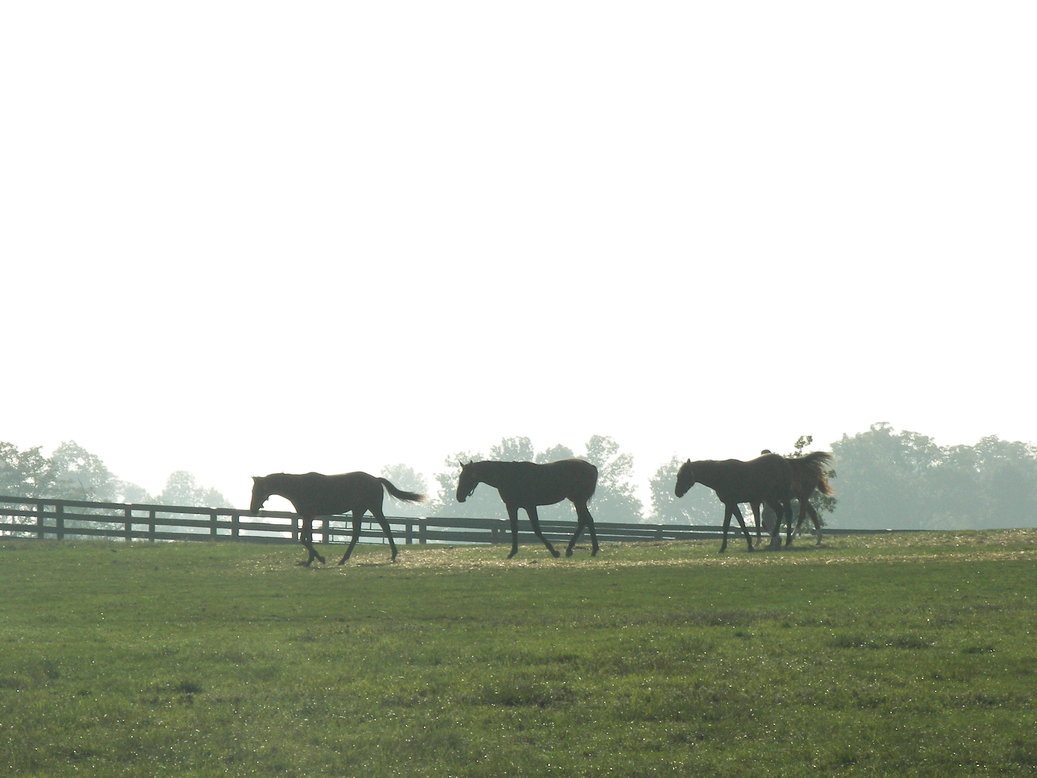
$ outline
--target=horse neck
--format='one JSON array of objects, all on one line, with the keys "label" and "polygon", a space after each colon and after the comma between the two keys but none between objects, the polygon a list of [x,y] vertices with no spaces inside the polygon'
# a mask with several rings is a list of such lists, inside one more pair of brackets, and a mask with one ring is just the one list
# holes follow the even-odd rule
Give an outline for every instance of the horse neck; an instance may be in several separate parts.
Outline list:
[{"label": "horse neck", "polygon": [[722,468],[716,466],[720,463],[709,460],[693,463],[692,471],[696,482],[704,485],[710,488],[715,488],[723,483]]},{"label": "horse neck", "polygon": [[503,471],[508,463],[491,461],[482,461],[474,465],[476,482],[480,482],[496,488],[500,486]]},{"label": "horse neck", "polygon": [[275,477],[267,476],[275,480],[264,482],[264,491],[266,492],[267,498],[271,496],[278,496],[293,502],[298,493],[297,482],[292,476],[286,474],[282,474]]}]

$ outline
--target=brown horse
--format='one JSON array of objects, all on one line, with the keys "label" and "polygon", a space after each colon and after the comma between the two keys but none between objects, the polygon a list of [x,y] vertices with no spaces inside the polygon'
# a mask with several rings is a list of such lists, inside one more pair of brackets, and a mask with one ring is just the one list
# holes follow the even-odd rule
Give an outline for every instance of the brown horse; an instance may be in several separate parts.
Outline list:
[{"label": "brown horse", "polygon": [[751,507],[758,527],[760,523],[760,505],[765,502],[777,512],[778,519],[772,532],[772,547],[779,544],[780,524],[782,515],[786,518],[789,537],[791,537],[790,472],[786,459],[769,453],[747,462],[733,459],[724,461],[706,460],[685,462],[678,471],[675,489],[676,497],[681,497],[697,482],[713,489],[725,507],[721,552],[726,551],[731,516],[737,517],[747,542],[749,551],[753,551],[753,544],[738,504],[746,501]]},{"label": "brown horse", "polygon": [[[808,513],[815,528],[816,544],[820,546],[822,537],[821,522],[810,500],[815,490],[829,496],[835,492],[828,483],[826,472],[834,457],[828,452],[815,452],[802,457],[785,457],[790,469],[790,498],[799,501],[798,521],[794,530],[789,534],[786,545],[790,545],[792,537],[799,533],[804,520]],[[760,544],[761,527],[758,522],[756,529],[756,545]],[[765,455],[773,453],[765,449],[760,453]]]},{"label": "brown horse", "polygon": [[508,512],[512,538],[512,548],[507,558],[512,558],[518,551],[518,509],[525,509],[534,533],[544,544],[556,559],[559,554],[544,536],[540,528],[537,506],[551,505],[567,499],[573,503],[578,519],[576,530],[566,550],[566,556],[571,556],[577,539],[585,527],[589,530],[592,541],[592,557],[599,550],[593,518],[589,512],[588,503],[596,488],[598,472],[594,464],[578,459],[568,459],[546,464],[523,462],[483,461],[464,464],[459,477],[456,499],[463,503],[481,482],[497,488]]},{"label": "brown horse", "polygon": [[392,561],[396,560],[397,550],[389,526],[382,509],[384,487],[393,497],[408,502],[419,502],[425,499],[424,495],[400,490],[387,480],[362,472],[328,475],[312,472],[305,474],[272,474],[254,479],[250,512],[255,516],[270,496],[277,495],[289,500],[303,520],[301,542],[309,553],[308,559],[298,564],[309,567],[315,557],[323,564],[326,560],[315,551],[312,542],[312,524],[315,517],[352,512],[352,538],[345,553],[337,564],[342,565],[348,560],[361,532],[362,517],[368,510],[379,523],[388,540]]},{"label": "brown horse", "polygon": [[826,496],[835,493],[827,478],[827,472],[833,460],[832,454],[827,452],[814,452],[803,457],[790,457],[785,459],[789,464],[791,473],[790,488],[791,497],[799,501],[798,519],[794,534],[799,532],[806,515],[809,514],[815,529],[816,545],[820,545],[822,541],[821,522],[810,500],[815,490]]}]

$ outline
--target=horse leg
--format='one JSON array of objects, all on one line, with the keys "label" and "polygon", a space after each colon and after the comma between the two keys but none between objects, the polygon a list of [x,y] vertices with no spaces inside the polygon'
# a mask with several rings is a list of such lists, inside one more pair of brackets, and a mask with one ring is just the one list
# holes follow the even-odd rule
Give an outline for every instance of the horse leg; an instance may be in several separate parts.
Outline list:
[{"label": "horse leg", "polygon": [[518,553],[518,506],[507,504],[506,506],[509,518],[512,540],[512,548],[507,558],[511,559]]},{"label": "horse leg", "polygon": [[757,502],[751,502],[749,505],[754,517],[754,519],[756,526],[756,547],[759,547],[761,539],[761,532],[760,528],[762,524],[761,509],[761,505],[765,503]]},{"label": "horse leg", "polygon": [[353,517],[352,522],[352,533],[350,542],[343,556],[337,564],[342,565],[349,559],[361,533],[364,510],[355,508],[352,512]]},{"label": "horse leg", "polygon": [[308,551],[308,558],[303,562],[299,562],[298,565],[308,567],[310,566],[314,558],[318,559],[324,565],[325,560],[315,549],[312,542],[312,529],[313,517],[309,517],[303,516],[303,525],[301,535],[301,542]]},{"label": "horse leg", "polygon": [[786,525],[787,529],[786,538],[786,547],[790,546],[792,541],[793,535],[791,499],[782,502],[781,504],[784,510],[786,518]]},{"label": "horse leg", "polygon": [[397,555],[397,549],[388,523],[383,512],[380,508],[372,511],[388,541],[391,551],[391,562],[395,562]]},{"label": "horse leg", "polygon": [[530,520],[531,526],[536,536],[542,541],[553,557],[557,558],[561,555],[544,536],[540,528],[538,514],[536,506],[530,506],[525,509]]},{"label": "horse leg", "polygon": [[[822,525],[814,507],[810,504],[809,500],[803,500],[801,503],[801,513],[804,508],[809,514],[815,529],[816,537],[816,545],[821,545],[822,541]],[[802,523],[802,518],[800,520]]]},{"label": "horse leg", "polygon": [[726,506],[724,525],[724,535],[721,550],[721,552],[726,551],[728,530],[730,525],[731,517],[735,516],[738,520],[744,535],[747,541],[748,551],[752,552],[754,550],[751,537],[749,533],[742,514],[737,503],[731,503]]},{"label": "horse leg", "polygon": [[576,541],[583,528],[586,527],[590,534],[592,542],[592,556],[596,555],[599,549],[594,521],[586,502],[578,503],[574,502],[578,518],[577,528],[567,550],[566,555],[571,556]]},{"label": "horse leg", "polygon": [[796,526],[794,534],[798,535],[801,531],[801,527],[806,516],[806,501],[802,499],[799,499],[799,508]]},{"label": "horse leg", "polygon": [[756,526],[756,541],[755,545],[759,547],[761,540],[761,521],[760,504],[758,503],[754,504],[750,502],[750,506],[754,515]]},{"label": "horse leg", "polygon": [[566,557],[572,557],[574,546],[583,529],[584,523],[583,518],[577,508],[577,522],[575,530],[566,550]]}]

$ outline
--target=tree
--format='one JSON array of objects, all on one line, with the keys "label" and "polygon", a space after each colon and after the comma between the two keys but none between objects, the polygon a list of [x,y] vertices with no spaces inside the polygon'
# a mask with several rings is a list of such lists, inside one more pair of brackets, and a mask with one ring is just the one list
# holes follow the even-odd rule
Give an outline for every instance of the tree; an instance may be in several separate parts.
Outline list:
[{"label": "tree", "polygon": [[995,436],[984,438],[975,446],[938,447],[929,437],[912,432],[894,432],[887,423],[873,424],[869,431],[832,445],[839,463],[840,481],[840,513],[845,515],[847,526],[935,529],[1022,527],[1037,525],[1037,450],[1031,444],[1001,441]]},{"label": "tree", "polygon": [[67,499],[101,502],[113,502],[117,499],[120,484],[100,459],[71,440],[59,445],[50,457],[51,480],[55,494]]},{"label": "tree", "polygon": [[53,480],[53,472],[48,458],[43,455],[39,446],[20,451],[14,444],[0,441],[0,493],[10,496],[27,497],[56,496],[49,493]]},{"label": "tree", "polygon": [[186,471],[176,471],[169,476],[165,488],[156,498],[157,504],[191,507],[214,507],[224,505],[228,502],[216,489],[200,487],[197,483],[194,475]]},{"label": "tree", "polygon": [[633,483],[633,456],[620,452],[618,444],[611,437],[595,435],[588,441],[585,459],[598,467],[598,484],[591,506],[592,513],[596,520],[626,523],[641,522],[643,507],[641,501],[636,495]]},{"label": "tree", "polygon": [[845,435],[832,448],[840,467],[840,507],[850,526],[862,528],[922,528],[930,514],[927,480],[943,460],[943,453],[930,438],[913,432],[895,433],[888,423],[876,423],[866,432],[850,438]]}]

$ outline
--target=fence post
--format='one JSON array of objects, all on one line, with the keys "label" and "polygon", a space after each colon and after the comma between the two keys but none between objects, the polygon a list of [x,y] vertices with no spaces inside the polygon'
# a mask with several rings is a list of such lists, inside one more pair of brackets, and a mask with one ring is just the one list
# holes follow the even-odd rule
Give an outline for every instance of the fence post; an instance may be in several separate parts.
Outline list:
[{"label": "fence post", "polygon": [[240,535],[240,513],[234,512],[231,516],[232,527],[231,528],[231,534],[233,538],[237,539]]},{"label": "fence post", "polygon": [[58,540],[63,540],[64,530],[63,503],[55,503],[55,510],[56,515],[55,520],[55,527]]},{"label": "fence post", "polygon": [[148,538],[149,542],[156,542],[156,510],[153,509],[149,511],[148,526]]},{"label": "fence post", "polygon": [[132,539],[132,508],[127,504],[124,508],[124,515],[126,519],[124,526],[124,537],[126,542],[130,542]]},{"label": "fence post", "polygon": [[209,513],[210,523],[210,534],[211,538],[215,540],[218,534],[217,527],[218,529],[217,520],[217,511],[214,509],[210,509],[210,515]]}]

